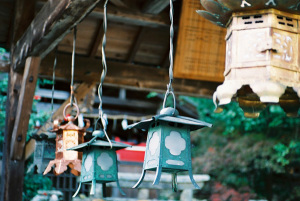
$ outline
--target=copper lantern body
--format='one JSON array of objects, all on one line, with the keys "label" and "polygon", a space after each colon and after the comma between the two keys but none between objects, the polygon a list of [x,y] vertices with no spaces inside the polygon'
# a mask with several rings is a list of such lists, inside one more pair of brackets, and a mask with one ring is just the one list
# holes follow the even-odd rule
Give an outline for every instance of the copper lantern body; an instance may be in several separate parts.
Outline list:
[{"label": "copper lantern body", "polygon": [[71,121],[70,121],[65,125],[60,126],[52,131],[56,133],[56,144],[55,159],[49,162],[49,163],[45,171],[44,170],[44,175],[48,173],[51,169],[53,165],[55,165],[54,174],[57,175],[62,174],[65,170],[66,172],[68,165],[71,169],[71,173],[77,176],[79,176],[81,171],[82,152],[75,151],[71,150],[67,150],[67,149],[78,145],[84,142],[84,137],[85,129],[87,128],[80,128],[77,126]]},{"label": "copper lantern body", "polygon": [[[266,104],[280,104],[288,116],[297,116],[299,107],[300,85],[300,48],[299,44],[300,40],[300,30],[299,26],[300,18],[300,12],[296,10],[297,1],[265,1],[261,0],[255,1],[232,1],[216,1],[214,5],[221,9],[218,14],[213,13],[215,8],[210,10],[211,20],[216,24],[227,27],[226,42],[226,59],[224,76],[225,80],[223,84],[218,87],[214,95],[214,98],[220,106],[230,103],[233,96],[237,96],[237,100],[247,117],[258,117],[260,112],[266,107]],[[197,11],[200,15],[208,19],[208,11]],[[207,7],[208,1],[202,0],[201,3]]]}]

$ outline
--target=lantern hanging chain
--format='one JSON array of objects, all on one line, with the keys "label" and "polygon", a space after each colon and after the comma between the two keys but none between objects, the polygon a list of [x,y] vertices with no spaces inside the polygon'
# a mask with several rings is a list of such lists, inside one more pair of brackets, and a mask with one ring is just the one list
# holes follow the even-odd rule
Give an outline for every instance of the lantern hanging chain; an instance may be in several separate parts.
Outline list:
[{"label": "lantern hanging chain", "polygon": [[55,49],[55,55],[53,67],[53,71],[52,82],[53,82],[52,86],[52,90],[51,103],[51,122],[53,121],[54,107],[53,109],[54,102],[54,98],[55,82],[55,73],[57,62],[57,46]]},{"label": "lantern hanging chain", "polygon": [[71,73],[71,78],[70,93],[71,93],[70,98],[70,105],[72,108],[74,101],[74,75],[75,61],[75,57],[76,43],[77,29],[76,25],[74,28],[73,41],[73,47],[72,56]]},{"label": "lantern hanging chain", "polygon": [[103,127],[103,131],[109,143],[111,148],[112,148],[112,144],[110,139],[106,131],[107,125],[107,121],[104,115],[104,113],[102,107],[103,102],[102,97],[102,95],[103,83],[107,73],[107,67],[105,51],[106,43],[107,22],[107,6],[108,0],[106,0],[104,4],[104,9],[103,26],[103,30],[102,49],[101,47],[102,55],[102,63],[103,69],[101,74],[100,83],[98,88],[99,106],[99,118],[97,121],[97,123],[100,118],[102,126]]},{"label": "lantern hanging chain", "polygon": [[170,44],[169,59],[170,63],[169,70],[169,82],[167,86],[167,90],[164,98],[163,107],[165,108],[166,101],[168,96],[171,94],[173,98],[174,104],[173,102],[174,110],[176,107],[175,103],[176,105],[175,96],[173,90],[172,84],[173,80],[173,69],[174,63],[173,54],[174,49],[173,47],[174,29],[174,19],[173,21],[174,13],[173,4],[173,0],[170,0],[170,14],[169,12],[170,18]]}]

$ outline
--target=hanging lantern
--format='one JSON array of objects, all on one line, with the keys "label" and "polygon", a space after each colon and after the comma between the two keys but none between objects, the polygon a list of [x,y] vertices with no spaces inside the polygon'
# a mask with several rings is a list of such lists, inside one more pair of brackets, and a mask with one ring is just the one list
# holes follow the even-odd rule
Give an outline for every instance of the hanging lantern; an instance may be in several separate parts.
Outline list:
[{"label": "hanging lantern", "polygon": [[[224,76],[225,80],[223,84],[218,87],[214,95],[214,101],[218,100],[220,106],[230,103],[233,96],[237,96],[240,105],[248,117],[258,117],[260,112],[265,108],[266,104],[279,104],[286,112],[288,116],[297,116],[299,108],[300,80],[299,40],[300,34],[299,26],[300,20],[300,10],[298,10],[299,1],[295,0],[221,0],[217,1],[209,0],[201,0],[201,3],[207,11],[201,10],[196,12],[203,17],[220,26],[227,27],[226,44],[226,60]],[[254,112],[249,113],[250,109]]]},{"label": "hanging lantern", "polygon": [[[146,172],[146,170],[152,171],[156,171],[155,179],[153,183],[154,185],[159,183],[162,172],[172,173],[172,185],[173,191],[177,192],[177,183],[176,178],[178,172],[188,171],[191,181],[195,187],[195,188],[200,189],[193,177],[192,170],[191,148],[190,137],[190,132],[205,127],[211,127],[211,124],[187,117],[180,116],[176,108],[176,101],[172,86],[173,78],[173,39],[174,35],[173,18],[174,11],[173,8],[173,0],[170,0],[170,45],[169,58],[170,62],[169,71],[169,81],[165,95],[163,104],[163,108],[160,112],[160,114],[155,116],[150,119],[130,125],[128,128],[136,128],[148,130],[145,155],[142,174],[139,180],[133,188],[137,188],[142,182]],[[169,95],[171,95],[173,99],[173,108],[166,107],[166,101]]]},{"label": "hanging lantern", "polygon": [[[118,165],[116,153],[116,150],[122,149],[131,146],[126,144],[108,140],[110,141],[104,139],[105,135],[103,129],[99,130],[95,130],[93,133],[94,138],[87,142],[74,147],[67,149],[70,150],[74,150],[78,151],[83,152],[83,156],[79,187],[73,197],[77,195],[80,189],[82,183],[91,183],[92,185],[90,193],[91,195],[95,195],[95,189],[96,183],[100,183],[105,186],[106,183],[112,182],[116,182],[119,189],[122,194],[125,195],[120,187],[118,179]],[[105,195],[105,190],[103,192]]]},{"label": "hanging lantern", "polygon": [[[53,165],[55,165],[54,174],[57,175],[61,174],[66,171],[68,165],[72,169],[71,173],[77,176],[79,176],[81,169],[81,165],[82,153],[75,151],[68,151],[67,149],[78,145],[84,142],[84,135],[85,131],[89,126],[89,121],[86,122],[86,127],[80,128],[72,122],[78,117],[79,113],[79,109],[77,105],[73,104],[77,110],[77,113],[75,118],[71,116],[67,117],[68,123],[65,125],[54,127],[53,132],[57,133],[56,134],[56,143],[55,160],[50,161],[47,167],[44,172],[44,175],[48,173],[51,169]],[[72,104],[68,104],[64,110],[64,116],[66,119],[65,110]]]},{"label": "hanging lantern", "polygon": [[35,165],[37,168],[37,173],[40,174],[44,171],[48,164],[55,156],[55,140],[56,134],[51,132],[47,132],[39,135],[35,134],[30,137],[36,141],[35,146],[33,162],[32,166],[34,167]]},{"label": "hanging lantern", "polygon": [[161,110],[159,115],[154,116],[152,119],[145,120],[131,125],[127,128],[135,128],[148,130],[147,142],[142,175],[134,188],[137,188],[142,182],[146,172],[146,170],[152,171],[156,171],[156,175],[153,184],[157,184],[159,183],[162,172],[173,173],[173,179],[172,186],[174,191],[176,191],[176,176],[178,172],[188,171],[191,180],[196,189],[200,189],[193,177],[192,170],[191,150],[190,135],[190,131],[198,130],[204,127],[211,127],[211,124],[194,119],[182,116],[179,116],[178,111],[174,108],[167,107]]}]

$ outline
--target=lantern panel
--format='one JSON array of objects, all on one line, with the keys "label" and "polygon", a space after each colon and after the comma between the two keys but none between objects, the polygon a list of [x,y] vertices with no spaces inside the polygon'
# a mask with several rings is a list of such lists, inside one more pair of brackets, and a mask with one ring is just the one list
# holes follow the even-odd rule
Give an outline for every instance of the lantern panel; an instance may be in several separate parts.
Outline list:
[{"label": "lantern panel", "polygon": [[100,149],[98,148],[95,152],[95,162],[96,160],[95,169],[95,174],[96,181],[105,183],[107,182],[111,182],[116,181],[118,180],[117,169],[118,171],[117,162],[116,151],[113,149]]},{"label": "lantern panel", "polygon": [[147,141],[146,146],[147,144],[145,155],[144,164],[144,168],[150,170],[156,170],[156,169],[158,166],[160,154],[160,145],[162,140],[161,137],[161,131],[160,122],[154,122],[150,127],[148,132]]},{"label": "lantern panel", "polygon": [[164,172],[172,172],[187,171],[189,167],[189,162],[191,157],[189,153],[190,145],[190,131],[186,125],[169,122],[163,122],[162,139],[163,137],[164,141],[161,152],[162,170]]},{"label": "lantern panel", "polygon": [[89,153],[86,157],[85,161],[84,162],[84,167],[87,172],[89,172],[91,168],[93,165],[93,155],[92,157],[93,153]]},{"label": "lantern panel", "polygon": [[152,136],[149,141],[149,150],[151,155],[154,155],[156,152],[159,146],[160,142],[160,138],[158,134],[158,132],[153,132]]},{"label": "lantern panel", "polygon": [[112,166],[113,165],[113,161],[109,154],[107,152],[103,152],[102,154],[101,152],[101,155],[97,157],[97,163],[100,168],[104,171],[105,171],[109,170]]},{"label": "lantern panel", "polygon": [[165,147],[169,150],[171,154],[176,156],[180,155],[182,151],[186,149],[186,141],[182,138],[180,133],[176,131],[171,131],[169,135],[165,138]]},{"label": "lantern panel", "polygon": [[88,182],[92,181],[92,180],[94,176],[93,174],[95,170],[94,159],[94,153],[93,151],[89,151],[91,152],[83,153],[82,165],[81,172],[81,178],[80,176],[81,182]]},{"label": "lantern panel", "polygon": [[63,152],[65,161],[66,160],[74,160],[78,158],[78,152],[76,151],[67,151],[66,149],[73,147],[78,145],[78,131],[74,130],[64,130],[63,133],[63,146],[64,150]]}]

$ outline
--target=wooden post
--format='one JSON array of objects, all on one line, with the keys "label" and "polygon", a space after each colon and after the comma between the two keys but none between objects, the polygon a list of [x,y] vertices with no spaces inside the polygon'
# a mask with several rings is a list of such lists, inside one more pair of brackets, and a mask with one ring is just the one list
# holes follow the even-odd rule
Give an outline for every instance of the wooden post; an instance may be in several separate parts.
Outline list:
[{"label": "wooden post", "polygon": [[14,161],[10,159],[10,148],[12,133],[14,125],[19,97],[22,79],[22,75],[16,72],[15,73],[11,67],[10,69],[7,98],[6,114],[5,129],[5,133],[3,145],[2,173],[1,178],[1,201],[23,200],[22,199],[23,181],[24,177],[23,172],[24,174],[24,160],[18,161]]},{"label": "wooden post", "polygon": [[33,100],[36,84],[38,77],[38,70],[40,65],[40,61],[41,61],[39,57],[28,57],[26,61],[21,88],[18,104],[16,115],[16,118],[12,135],[11,146],[11,150],[10,155],[12,160],[23,160],[23,156],[26,139],[27,134],[28,124],[31,112]]}]

